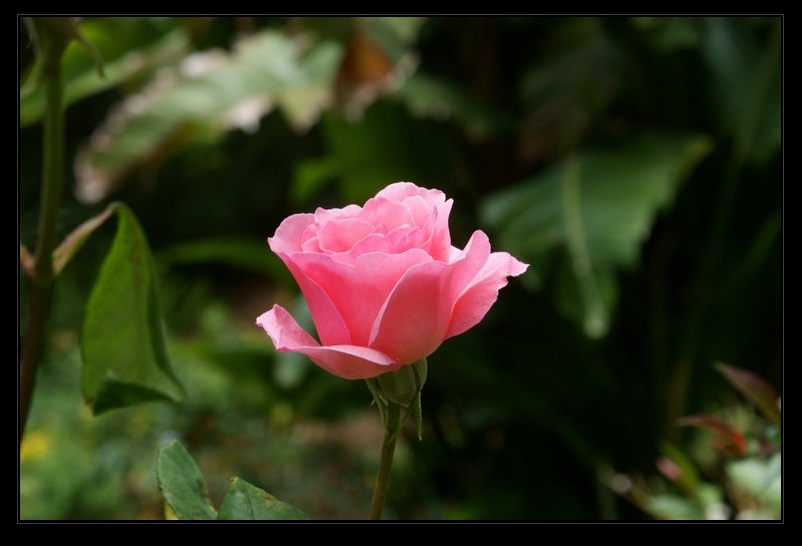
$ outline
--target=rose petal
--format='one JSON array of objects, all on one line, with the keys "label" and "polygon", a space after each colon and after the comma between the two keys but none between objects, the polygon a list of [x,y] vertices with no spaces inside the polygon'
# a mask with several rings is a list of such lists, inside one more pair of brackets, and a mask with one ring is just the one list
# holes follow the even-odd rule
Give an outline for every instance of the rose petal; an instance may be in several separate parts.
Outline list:
[{"label": "rose petal", "polygon": [[273,237],[267,240],[270,247],[275,253],[289,253],[301,250],[304,235],[307,230],[314,222],[314,214],[298,214],[292,215],[284,219],[277,229]]},{"label": "rose petal", "polygon": [[[374,322],[386,300],[396,284],[410,268],[418,264],[432,260],[424,250],[413,249],[401,254],[368,253],[357,257],[350,263],[324,255],[301,253],[292,255],[292,260],[305,277],[317,285],[336,309],[350,337],[347,343],[368,346]],[[342,344],[346,341],[334,341],[338,344]],[[312,315],[318,322],[314,310]]]},{"label": "rose petal", "polygon": [[450,303],[444,298],[447,288],[448,271],[451,266],[439,261],[429,261],[417,265],[409,269],[397,283],[378,315],[371,331],[370,346],[381,351],[403,363],[411,363],[430,354],[437,348],[444,338],[449,322]]},{"label": "rose petal", "polygon": [[358,216],[362,209],[359,205],[352,204],[342,208],[336,208],[326,209],[319,207],[316,210],[314,214],[314,221],[321,225],[333,220],[348,218]]},{"label": "rose petal", "polygon": [[321,227],[317,233],[317,240],[321,250],[325,252],[337,253],[351,250],[355,244],[371,233],[374,230],[371,224],[356,218],[348,218],[329,222]]},{"label": "rose petal", "polygon": [[453,305],[461,295],[474,280],[487,261],[491,253],[491,248],[488,236],[482,230],[478,230],[473,233],[464,250],[457,250],[450,259],[450,263],[454,265],[449,282],[449,297],[450,301]]},{"label": "rose petal", "polygon": [[490,254],[486,263],[457,299],[451,313],[451,321],[446,334],[446,338],[460,334],[479,323],[484,317],[497,299],[499,290],[507,284],[509,276],[516,276],[522,274],[527,269],[528,265],[519,261],[505,252],[495,252]]},{"label": "rose petal", "polygon": [[445,202],[445,195],[441,190],[423,188],[411,182],[397,182],[389,185],[377,193],[376,198],[382,197],[394,202],[402,202],[407,198],[413,196],[421,196],[434,203],[438,201]]},{"label": "rose petal", "polygon": [[265,330],[272,340],[278,352],[298,352],[307,356],[317,365],[333,374],[346,379],[363,379],[375,377],[381,374],[399,369],[402,365],[384,354],[371,348],[350,345],[320,346],[295,320],[285,309],[277,305],[257,318],[256,323]]},{"label": "rose petal", "polygon": [[315,280],[311,278],[293,261],[292,257],[314,255],[328,260],[326,256],[319,253],[295,253],[291,255],[281,252],[276,252],[290,271],[305,297],[318,333],[324,345],[351,344],[351,337],[345,322],[337,308],[325,290]]},{"label": "rose petal", "polygon": [[403,226],[413,226],[414,220],[408,209],[403,204],[382,198],[376,197],[368,200],[359,216],[360,219],[369,223],[375,226],[384,225],[391,230]]}]

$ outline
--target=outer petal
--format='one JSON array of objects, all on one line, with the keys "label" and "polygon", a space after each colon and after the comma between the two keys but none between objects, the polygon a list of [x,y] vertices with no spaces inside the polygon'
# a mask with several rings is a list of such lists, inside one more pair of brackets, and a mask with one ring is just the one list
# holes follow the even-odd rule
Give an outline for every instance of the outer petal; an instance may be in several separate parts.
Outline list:
[{"label": "outer petal", "polygon": [[282,252],[289,253],[301,250],[302,238],[305,231],[310,225],[314,223],[314,215],[308,213],[292,215],[283,220],[277,229],[273,237],[268,239],[268,243],[271,249],[276,253]]},{"label": "outer petal", "polygon": [[[377,316],[393,288],[409,269],[425,261],[432,261],[427,253],[421,250],[415,249],[397,255],[378,253],[370,253],[360,256],[351,264],[334,260],[330,257],[318,254],[304,253],[295,254],[290,258],[308,280],[318,286],[325,295],[327,301],[332,303],[350,336],[348,343],[361,346],[369,346],[371,331]],[[316,314],[309,304],[319,330]],[[335,340],[339,345],[345,340]],[[328,344],[321,334],[321,339]]]},{"label": "outer petal", "polygon": [[450,265],[439,261],[429,261],[410,268],[398,282],[380,311],[372,330],[370,346],[388,354],[402,363],[411,363],[432,353],[443,341],[449,323],[450,302],[445,296],[447,292],[447,283]]},{"label": "outer petal", "polygon": [[453,266],[452,272],[449,282],[449,298],[452,306],[466,289],[470,285],[487,262],[491,252],[490,240],[482,230],[475,230],[468,242],[464,250],[455,250],[449,261]]},{"label": "outer petal", "polygon": [[[313,279],[306,275],[302,268],[294,262],[288,254],[279,251],[275,252],[283,261],[295,279],[305,297],[314,321],[318,334],[325,345],[348,344],[352,342],[351,337],[346,324],[335,304],[323,288]],[[317,253],[295,253],[294,256],[314,255],[323,260],[330,260],[327,256]]]},{"label": "outer petal", "polygon": [[275,304],[272,309],[257,318],[256,323],[265,330],[272,340],[278,352],[298,352],[306,355],[318,366],[335,375],[349,380],[372,378],[384,373],[399,369],[403,364],[374,349],[350,345],[341,345],[322,347],[303,329],[285,309]]},{"label": "outer petal", "polygon": [[507,277],[520,275],[527,269],[528,265],[519,261],[505,252],[494,252],[489,255],[488,260],[473,280],[456,300],[451,315],[451,321],[446,334],[446,338],[460,334],[477,324],[483,319],[497,298],[499,290],[507,284]]},{"label": "outer petal", "polygon": [[429,261],[413,267],[398,281],[381,310],[371,332],[370,346],[382,351],[404,363],[410,363],[432,353],[447,336],[447,331],[451,321],[451,313],[455,302],[483,268],[490,254],[490,245],[487,237],[482,231],[475,231],[465,249],[456,254],[450,264],[439,261]]}]

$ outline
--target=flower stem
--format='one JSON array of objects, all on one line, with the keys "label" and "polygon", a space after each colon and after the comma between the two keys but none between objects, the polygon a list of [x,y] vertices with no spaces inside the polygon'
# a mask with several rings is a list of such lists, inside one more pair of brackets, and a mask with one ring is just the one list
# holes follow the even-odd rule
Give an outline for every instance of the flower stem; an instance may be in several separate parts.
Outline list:
[{"label": "flower stem", "polygon": [[402,419],[401,406],[392,402],[388,405],[385,417],[385,427],[384,438],[380,458],[369,516],[369,520],[380,520],[385,502],[390,476],[395,447],[397,438],[397,433]]},{"label": "flower stem", "polygon": [[64,132],[63,87],[61,61],[64,47],[42,48],[46,97],[44,131],[43,171],[38,236],[32,277],[29,317],[20,375],[20,395],[19,440],[21,444],[33,395],[37,370],[44,352],[46,327],[50,309],[54,277],[52,256],[56,243],[56,225],[63,192],[64,180]]}]

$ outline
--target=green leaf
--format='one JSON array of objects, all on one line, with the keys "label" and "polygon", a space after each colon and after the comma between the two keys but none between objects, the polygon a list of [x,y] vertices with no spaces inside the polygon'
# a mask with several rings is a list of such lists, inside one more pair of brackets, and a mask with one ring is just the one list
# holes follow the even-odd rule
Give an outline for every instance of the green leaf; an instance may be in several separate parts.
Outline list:
[{"label": "green leaf", "polygon": [[216,520],[216,513],[209,497],[208,488],[201,472],[195,462],[181,443],[174,440],[160,449],[157,466],[157,475],[159,487],[166,502],[180,520]]},{"label": "green leaf", "polygon": [[681,450],[671,443],[664,441],[661,445],[661,452],[675,464],[680,471],[680,475],[679,482],[691,492],[695,492],[699,489],[700,483],[699,476],[696,467],[693,463]]},{"label": "green leaf", "polygon": [[782,135],[781,55],[782,51],[781,21],[779,17],[760,18],[760,25],[768,38],[762,44],[755,40],[756,33],[747,26],[748,22],[740,18],[724,17],[707,17],[702,19],[705,26],[701,50],[711,78],[710,85],[718,111],[720,127],[735,136],[735,153],[737,161],[752,160],[758,162],[764,161],[780,149]]},{"label": "green leaf", "polygon": [[774,424],[780,426],[781,416],[779,406],[779,396],[773,386],[761,377],[747,370],[718,362],[715,367],[727,380],[737,390],[767,418]]},{"label": "green leaf", "polygon": [[472,96],[456,84],[432,76],[421,74],[413,74],[391,95],[404,104],[414,116],[433,118],[438,120],[451,119],[462,125],[470,137],[478,140],[494,136],[512,127],[514,123],[506,113],[500,111],[491,104]]},{"label": "green leaf", "polygon": [[705,519],[704,513],[700,507],[695,501],[674,495],[664,494],[653,496],[647,500],[645,509],[650,513],[660,519],[675,520],[701,520]]},{"label": "green leaf", "polygon": [[[91,54],[80,42],[70,42],[63,59],[64,87],[64,102],[65,108],[80,100],[125,82],[133,80],[156,71],[160,67],[174,62],[187,52],[190,40],[183,32],[174,29],[176,23],[168,18],[111,17],[81,21],[80,31],[97,50],[99,57],[103,59],[104,76],[98,73],[95,54]],[[20,125],[25,126],[39,121],[42,116],[45,102],[44,89],[35,87],[29,90],[22,90],[20,100]]]},{"label": "green leaf", "polygon": [[637,262],[641,245],[648,236],[658,213],[669,204],[684,176],[711,148],[710,140],[704,137],[644,134],[632,140],[614,146],[583,149],[539,175],[486,200],[481,211],[483,222],[500,233],[500,247],[530,264],[531,276],[538,278],[544,275],[543,264],[550,264],[556,251],[563,251],[560,273],[568,270],[557,293],[559,309],[583,327],[586,335],[599,338],[607,333],[616,300],[615,269],[631,267]]},{"label": "green leaf", "polygon": [[332,112],[326,112],[321,121],[321,127],[329,153],[331,174],[338,177],[338,186],[343,201],[347,203],[361,203],[388,184],[397,181],[403,173],[403,180],[412,181],[443,180],[453,176],[455,154],[446,135],[444,126],[428,120],[411,118],[403,106],[390,101],[376,101],[364,112],[364,116],[358,124]]},{"label": "green leaf", "polygon": [[290,504],[277,499],[265,491],[235,476],[221,504],[217,518],[219,520],[309,520],[309,516],[302,511]]},{"label": "green leaf", "polygon": [[782,471],[781,460],[781,455],[778,453],[767,459],[751,458],[728,463],[726,469],[727,474],[734,483],[756,498],[770,509],[779,513],[782,501],[781,492],[781,475]]},{"label": "green leaf", "polygon": [[83,363],[83,390],[85,398],[95,414],[114,408],[155,400],[178,400],[184,397],[183,389],[173,373],[166,351],[159,305],[157,286],[148,242],[134,214],[123,204],[116,204],[115,210],[118,214],[118,228],[113,244],[105,259],[87,305],[82,334],[81,348]]},{"label": "green leaf", "polygon": [[539,58],[522,74],[518,92],[526,113],[518,121],[520,140],[520,153],[529,165],[546,162],[573,149],[601,118],[624,83],[625,56],[608,34],[602,19],[590,17],[579,17],[565,19],[543,38],[550,46],[546,58]]},{"label": "green leaf", "polygon": [[104,124],[97,129],[93,138],[81,151],[76,163],[78,181],[77,194],[86,202],[96,202],[117,188],[132,172],[145,163],[159,161],[194,136],[217,137],[229,129],[256,130],[262,116],[278,104],[297,131],[304,131],[317,121],[319,114],[328,104],[336,72],[343,49],[337,42],[313,42],[274,31],[265,31],[242,39],[230,53],[220,50],[197,52],[177,66],[166,66],[138,93],[129,96],[114,108]]},{"label": "green leaf", "polygon": [[117,203],[112,203],[101,213],[87,220],[71,232],[53,252],[53,267],[55,277],[59,274],[72,258],[81,248],[90,235],[110,217],[115,211],[117,207]]}]

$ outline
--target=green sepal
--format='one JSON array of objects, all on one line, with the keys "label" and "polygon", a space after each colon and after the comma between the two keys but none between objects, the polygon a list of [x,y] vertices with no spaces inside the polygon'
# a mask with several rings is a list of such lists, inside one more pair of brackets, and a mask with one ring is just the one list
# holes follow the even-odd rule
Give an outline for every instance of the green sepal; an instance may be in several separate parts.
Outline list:
[{"label": "green sepal", "polygon": [[[421,391],[427,377],[427,360],[423,358],[413,363],[406,365],[395,371],[386,373],[371,379],[365,379],[368,387],[379,410],[379,414],[386,431],[390,433],[389,440],[394,440],[410,415],[415,415],[419,439],[422,439],[422,416]],[[398,407],[398,414],[389,412],[391,407]]]}]

